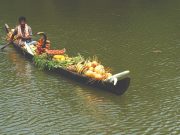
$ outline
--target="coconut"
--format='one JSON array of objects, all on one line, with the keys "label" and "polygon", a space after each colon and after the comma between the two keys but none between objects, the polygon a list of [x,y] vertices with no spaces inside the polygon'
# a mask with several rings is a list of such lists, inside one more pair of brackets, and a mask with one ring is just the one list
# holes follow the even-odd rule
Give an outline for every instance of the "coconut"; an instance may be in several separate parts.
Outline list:
[{"label": "coconut", "polygon": [[92,67],[90,67],[89,70],[94,71],[94,68]]},{"label": "coconut", "polygon": [[104,75],[105,74],[105,70],[104,69],[100,69],[102,70],[99,70],[99,74]]},{"label": "coconut", "polygon": [[94,78],[98,80],[102,80],[103,76],[100,74],[96,73],[94,77]]},{"label": "coconut", "polygon": [[104,67],[101,65],[99,65],[95,67],[94,70],[96,73],[103,74],[105,73]]},{"label": "coconut", "polygon": [[92,67],[96,68],[95,67],[99,64],[98,63],[97,61],[93,61],[92,63]]},{"label": "coconut", "polygon": [[105,74],[106,78],[108,78],[112,76],[112,74],[111,73],[107,73]]},{"label": "coconut", "polygon": [[89,70],[85,72],[84,75],[89,76],[90,74]]},{"label": "coconut", "polygon": [[91,77],[93,76],[93,71],[89,70],[88,69],[85,73],[86,76]]}]

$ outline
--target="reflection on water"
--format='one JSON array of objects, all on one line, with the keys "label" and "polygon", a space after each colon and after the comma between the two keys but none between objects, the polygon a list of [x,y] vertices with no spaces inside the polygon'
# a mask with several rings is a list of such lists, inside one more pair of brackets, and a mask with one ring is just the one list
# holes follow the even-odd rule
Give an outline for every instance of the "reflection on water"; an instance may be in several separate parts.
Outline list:
[{"label": "reflection on water", "polygon": [[87,57],[95,55],[106,65],[111,67],[114,73],[129,69],[131,72],[131,85],[127,92],[121,96],[88,87],[54,73],[46,72],[38,70],[31,62],[26,60],[13,49],[9,47],[0,53],[0,134],[121,134],[179,134],[179,107],[180,72],[179,68],[180,64],[179,59],[179,46],[180,42],[179,37],[180,33],[179,28],[179,0],[170,1],[166,0],[152,1],[143,1],[139,0],[135,1],[128,0],[110,1],[86,1],[80,0],[76,1],[68,0],[41,0],[37,1],[33,0],[27,2],[28,6],[24,6],[24,0],[15,1],[5,0],[0,3],[0,26],[7,22],[10,26],[14,26],[17,22],[17,17],[23,13],[26,17],[34,32],[41,31],[47,32],[53,48],[61,48],[65,47],[69,55],[76,55],[78,52]]},{"label": "reflection on water", "polygon": [[23,83],[32,83],[33,79],[32,72],[31,74],[32,70],[31,72],[32,68],[32,63],[30,62],[24,61],[23,59],[19,59],[20,56],[16,54],[18,53],[16,52],[12,51],[14,52],[8,53],[7,57],[9,61],[10,61],[13,66],[10,68],[12,68],[14,72],[16,77],[19,78],[24,78],[22,79],[26,82]]}]

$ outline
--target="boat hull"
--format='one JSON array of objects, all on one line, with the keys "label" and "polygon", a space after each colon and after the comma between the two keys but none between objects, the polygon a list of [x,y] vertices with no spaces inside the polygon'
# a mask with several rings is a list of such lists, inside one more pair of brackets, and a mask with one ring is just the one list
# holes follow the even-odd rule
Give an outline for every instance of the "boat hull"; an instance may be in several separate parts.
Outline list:
[{"label": "boat hull", "polygon": [[[119,79],[116,85],[113,85],[115,84],[109,82],[96,80],[74,72],[61,68],[55,68],[50,70],[47,68],[46,70],[57,73],[76,81],[89,86],[101,89],[101,90],[105,90],[116,94],[121,95],[127,90],[130,84],[130,79],[129,77],[123,78],[120,80]],[[32,61],[34,56],[29,53],[25,51],[20,47],[14,43],[13,45],[16,50],[27,58]]]}]

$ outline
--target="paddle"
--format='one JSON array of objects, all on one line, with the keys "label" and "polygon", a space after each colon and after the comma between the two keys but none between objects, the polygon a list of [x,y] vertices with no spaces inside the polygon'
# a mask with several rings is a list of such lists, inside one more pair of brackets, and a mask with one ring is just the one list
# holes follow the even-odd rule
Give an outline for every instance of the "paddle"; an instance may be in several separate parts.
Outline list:
[{"label": "paddle", "polygon": [[1,49],[2,50],[11,44],[13,42],[8,42],[8,43],[4,45]]},{"label": "paddle", "polygon": [[[1,50],[2,50],[8,46],[15,40],[17,39],[16,37],[14,40],[9,42],[2,47]],[[34,36],[31,37],[34,38]]]}]

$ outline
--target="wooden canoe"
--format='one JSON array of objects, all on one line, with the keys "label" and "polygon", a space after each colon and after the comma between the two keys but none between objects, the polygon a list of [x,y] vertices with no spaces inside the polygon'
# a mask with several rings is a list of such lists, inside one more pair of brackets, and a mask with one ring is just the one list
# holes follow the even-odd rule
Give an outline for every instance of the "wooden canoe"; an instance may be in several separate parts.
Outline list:
[{"label": "wooden canoe", "polygon": [[[116,77],[118,74],[115,75],[116,83],[109,79],[108,81],[102,81],[93,79],[86,76],[69,70],[60,67],[56,68],[55,68],[49,71],[54,72],[69,78],[73,80],[89,86],[103,90],[105,90],[116,94],[121,95],[127,90],[130,84],[130,77],[127,77],[127,75],[121,75],[120,79],[117,80]],[[33,57],[35,57],[27,51],[23,49],[18,45],[14,43],[13,42],[13,46],[17,51],[18,52],[25,56],[25,58],[29,58],[28,59],[33,61]],[[5,29],[8,29],[7,26],[8,25],[5,25]],[[47,67],[46,70],[49,70]]]}]

